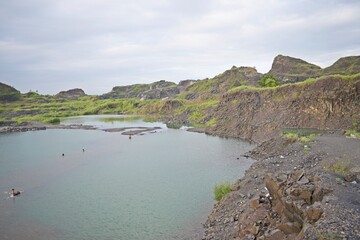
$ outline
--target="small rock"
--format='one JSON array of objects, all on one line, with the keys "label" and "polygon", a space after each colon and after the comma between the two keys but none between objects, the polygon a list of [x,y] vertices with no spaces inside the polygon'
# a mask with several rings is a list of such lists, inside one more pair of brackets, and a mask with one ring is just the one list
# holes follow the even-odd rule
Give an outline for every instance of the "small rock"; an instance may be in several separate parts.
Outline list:
[{"label": "small rock", "polygon": [[282,155],[280,155],[280,158],[282,159],[286,158]]},{"label": "small rock", "polygon": [[356,180],[357,178],[356,174],[355,174],[350,173],[346,174],[344,178],[346,180],[344,181],[351,182],[352,182]]},{"label": "small rock", "polygon": [[250,202],[250,207],[254,209],[257,209],[258,208],[260,204],[259,205],[259,201],[256,197],[254,200],[253,198]]},{"label": "small rock", "polygon": [[312,207],[309,207],[306,211],[307,216],[310,221],[312,222],[316,222],[321,216],[323,212],[323,211],[320,207],[316,207],[310,206]]}]

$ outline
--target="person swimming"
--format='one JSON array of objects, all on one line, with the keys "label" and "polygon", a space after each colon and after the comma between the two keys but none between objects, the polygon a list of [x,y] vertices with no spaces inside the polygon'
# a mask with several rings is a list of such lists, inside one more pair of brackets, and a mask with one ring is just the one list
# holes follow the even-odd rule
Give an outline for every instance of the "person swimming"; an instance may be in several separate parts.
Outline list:
[{"label": "person swimming", "polygon": [[13,187],[11,194],[12,198],[13,197],[20,195],[22,193],[19,191],[15,191]]}]

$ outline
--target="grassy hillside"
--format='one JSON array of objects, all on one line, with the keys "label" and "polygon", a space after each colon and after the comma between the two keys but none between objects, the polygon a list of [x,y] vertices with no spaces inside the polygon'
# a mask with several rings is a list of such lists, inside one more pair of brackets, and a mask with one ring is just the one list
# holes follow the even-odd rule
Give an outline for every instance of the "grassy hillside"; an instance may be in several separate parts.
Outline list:
[{"label": "grassy hillside", "polygon": [[217,95],[225,93],[230,89],[238,86],[251,85],[256,85],[258,80],[261,78],[262,74],[258,73],[255,68],[247,67],[237,67],[233,66],[230,70],[226,70],[225,72],[218,75],[210,79],[205,79],[197,82],[187,88],[186,91],[181,94],[180,98],[184,98],[188,100],[198,98],[208,99],[213,98]]},{"label": "grassy hillside", "polygon": [[360,56],[352,56],[348,57],[345,57],[341,58],[332,65],[324,69],[323,68],[322,75],[340,74],[345,75],[350,75],[355,74],[360,72]]}]

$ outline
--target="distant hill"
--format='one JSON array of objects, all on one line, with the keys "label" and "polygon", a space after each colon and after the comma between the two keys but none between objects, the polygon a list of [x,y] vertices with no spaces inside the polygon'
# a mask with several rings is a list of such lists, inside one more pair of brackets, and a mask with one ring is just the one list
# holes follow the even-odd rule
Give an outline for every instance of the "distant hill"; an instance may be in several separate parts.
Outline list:
[{"label": "distant hill", "polygon": [[55,95],[55,97],[60,98],[71,100],[76,100],[80,98],[81,97],[86,96],[85,92],[81,89],[77,88],[73,89],[71,89],[66,91],[62,91]]},{"label": "distant hill", "polygon": [[113,88],[111,92],[98,96],[102,99],[112,98],[117,99],[129,98],[152,99],[160,99],[168,97],[173,97],[181,92],[177,87],[176,83],[170,82],[164,81],[166,80],[162,80],[149,84],[138,84],[123,86],[117,86]]},{"label": "distant hill", "polygon": [[[117,86],[113,88],[111,92],[99,96],[99,98],[104,99],[112,98],[115,99],[134,98],[145,99],[158,99],[179,97],[188,100],[200,98],[207,99],[227,93],[230,89],[241,86],[258,86],[258,82],[264,75],[260,73],[253,67],[239,67],[233,66],[232,68],[212,78],[208,78],[201,80],[187,80],[181,81],[178,85],[174,83],[163,80],[148,84],[137,84],[125,86]],[[282,83],[291,83],[300,82],[310,78],[337,74],[344,75],[352,75],[360,72],[360,56],[353,56],[341,58],[332,65],[324,69],[314,64],[305,61],[301,59],[288,56],[279,55],[274,58],[271,69],[267,74],[273,75]]]},{"label": "distant hill", "polygon": [[322,75],[326,75],[337,74],[348,75],[355,74],[360,72],[360,56],[351,56],[347,57],[343,57],[341,58],[332,65],[322,70]]},{"label": "distant hill", "polygon": [[360,56],[353,56],[345,57],[341,58],[332,65],[328,67],[323,69],[318,66],[300,59],[282,55],[278,55],[274,59],[271,70],[267,73],[274,76],[282,82],[285,83],[300,82],[305,80],[309,78],[313,78],[321,76],[325,76],[337,74],[344,75],[350,75],[355,74],[360,72]]},{"label": "distant hill", "polygon": [[200,97],[209,97],[215,94],[221,94],[226,93],[229,89],[240,86],[245,85],[251,85],[255,86],[262,75],[261,73],[258,73],[256,69],[251,67],[239,67],[233,66],[232,68],[210,79],[200,80],[188,87],[184,93],[186,99],[192,99]]},{"label": "distant hill", "polygon": [[10,86],[0,82],[0,101],[3,102],[7,102],[19,100],[21,96],[20,91]]}]

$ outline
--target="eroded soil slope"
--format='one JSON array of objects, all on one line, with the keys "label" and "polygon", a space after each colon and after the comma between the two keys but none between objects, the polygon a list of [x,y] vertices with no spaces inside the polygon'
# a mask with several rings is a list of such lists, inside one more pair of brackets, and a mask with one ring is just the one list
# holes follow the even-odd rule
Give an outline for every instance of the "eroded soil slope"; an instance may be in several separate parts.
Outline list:
[{"label": "eroded soil slope", "polygon": [[325,77],[315,81],[308,81],[303,83],[288,85],[274,89],[246,90],[224,95],[217,107],[210,117],[216,118],[217,122],[215,126],[207,129],[207,133],[229,137],[238,137],[260,143],[277,135],[284,128],[312,128],[332,130],[343,129],[349,129],[360,125],[360,75],[351,78],[341,77]]}]

